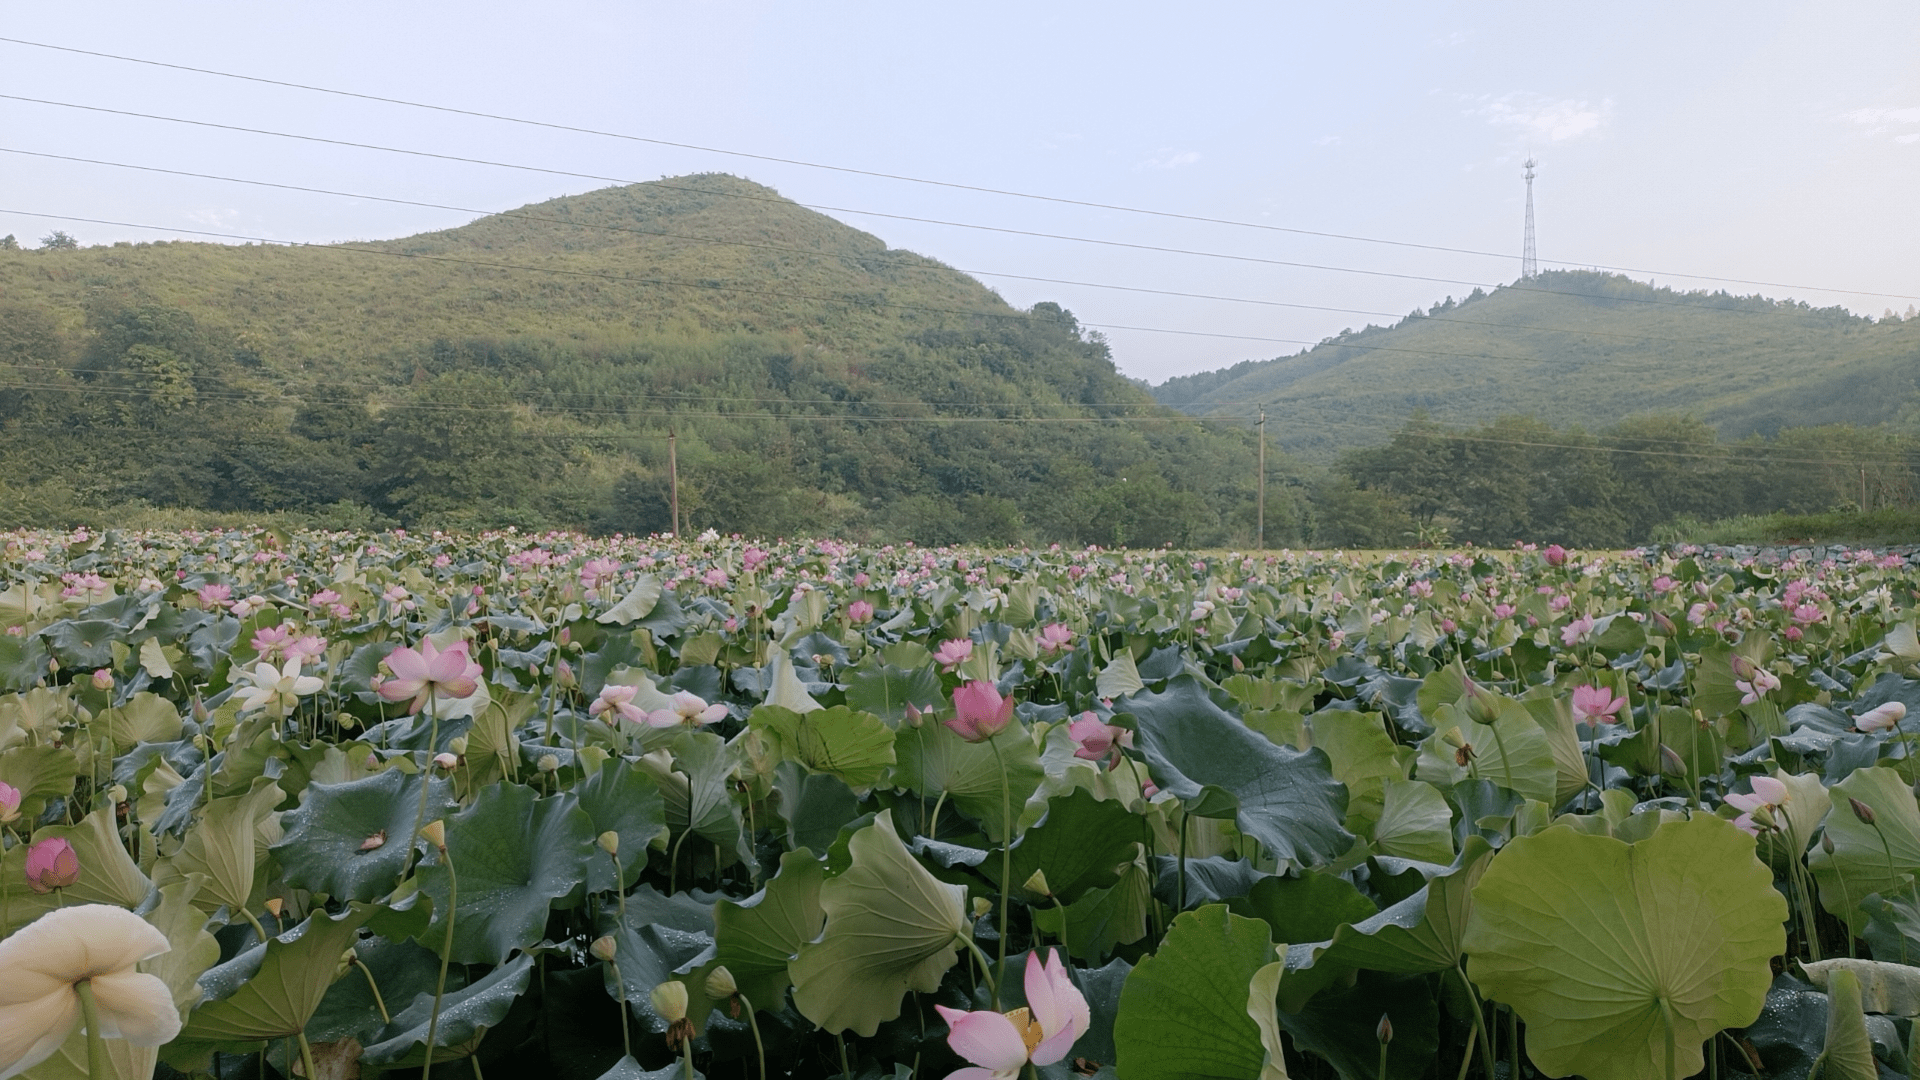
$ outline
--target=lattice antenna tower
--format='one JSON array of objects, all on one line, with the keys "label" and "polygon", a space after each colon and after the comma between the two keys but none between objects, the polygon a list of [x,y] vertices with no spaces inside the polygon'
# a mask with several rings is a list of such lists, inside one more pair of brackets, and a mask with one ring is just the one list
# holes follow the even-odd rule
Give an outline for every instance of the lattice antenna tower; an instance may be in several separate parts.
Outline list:
[{"label": "lattice antenna tower", "polygon": [[1526,202],[1524,236],[1521,275],[1522,279],[1534,278],[1538,274],[1533,197],[1533,184],[1536,161],[1530,157],[1524,162],[1526,187]]}]

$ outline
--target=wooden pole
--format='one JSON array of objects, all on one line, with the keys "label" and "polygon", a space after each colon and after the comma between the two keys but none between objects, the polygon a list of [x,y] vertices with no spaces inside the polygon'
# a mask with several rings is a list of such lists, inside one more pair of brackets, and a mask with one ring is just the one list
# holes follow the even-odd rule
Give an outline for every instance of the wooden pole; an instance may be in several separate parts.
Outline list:
[{"label": "wooden pole", "polygon": [[1264,508],[1266,483],[1265,462],[1266,445],[1265,438],[1265,427],[1266,421],[1263,405],[1260,410],[1258,426],[1258,477],[1256,543],[1257,550],[1264,551]]},{"label": "wooden pole", "polygon": [[677,474],[677,431],[670,427],[669,438],[669,460],[670,510],[675,537],[682,535]]}]

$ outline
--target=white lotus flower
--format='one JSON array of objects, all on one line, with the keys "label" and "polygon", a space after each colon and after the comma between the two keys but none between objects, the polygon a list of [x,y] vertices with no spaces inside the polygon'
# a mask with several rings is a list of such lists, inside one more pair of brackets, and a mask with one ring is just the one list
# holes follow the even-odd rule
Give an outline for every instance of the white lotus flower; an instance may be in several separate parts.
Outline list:
[{"label": "white lotus flower", "polygon": [[248,712],[270,705],[283,715],[297,707],[300,698],[317,692],[323,688],[325,682],[317,677],[301,675],[301,658],[294,657],[288,659],[282,668],[276,670],[271,663],[261,663],[241,674],[242,685],[241,712]]},{"label": "white lotus flower", "polygon": [[137,972],[135,964],[171,949],[165,934],[128,910],[93,903],[54,910],[0,942],[0,1058],[0,1080],[19,1075],[56,1053],[82,1017],[82,1004],[75,983],[88,981],[95,1001],[102,1037],[123,1039],[137,1046],[159,1046],[175,1038],[182,1024],[168,988],[157,976]]}]

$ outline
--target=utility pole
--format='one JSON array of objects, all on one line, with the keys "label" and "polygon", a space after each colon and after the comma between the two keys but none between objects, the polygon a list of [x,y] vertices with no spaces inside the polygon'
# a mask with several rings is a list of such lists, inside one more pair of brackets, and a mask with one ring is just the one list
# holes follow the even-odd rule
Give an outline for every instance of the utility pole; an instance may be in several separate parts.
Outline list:
[{"label": "utility pole", "polygon": [[670,508],[674,535],[679,538],[682,533],[678,493],[676,445],[677,441],[677,431],[670,427],[669,436],[669,460]]},{"label": "utility pole", "polygon": [[1264,413],[1264,406],[1261,405],[1258,424],[1258,474],[1256,542],[1257,550],[1264,551],[1264,508],[1266,483],[1265,462],[1266,447],[1265,434],[1266,419]]}]

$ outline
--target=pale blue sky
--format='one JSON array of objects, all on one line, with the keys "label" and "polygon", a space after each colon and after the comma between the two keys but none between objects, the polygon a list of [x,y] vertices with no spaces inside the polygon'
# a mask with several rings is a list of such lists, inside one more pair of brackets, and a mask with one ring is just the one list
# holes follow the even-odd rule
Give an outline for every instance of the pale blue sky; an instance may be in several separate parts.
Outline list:
[{"label": "pale blue sky", "polygon": [[[1679,273],[1779,281],[1795,288],[1728,286],[1881,313],[1920,294],[1920,4],[1885,2],[1373,3],[576,3],[506,4],[5,3],[7,36],[785,157],[1162,210],[1512,254],[1495,260],[1091,210],[518,127],[0,44],[0,92],[640,179],[711,170],[744,174],[802,202],[1489,284],[1516,276],[1521,232],[1521,158],[1535,154],[1541,259],[1648,268],[1662,284],[1717,285]],[[0,101],[0,146],[499,210],[599,186],[581,181]],[[458,224],[469,216],[0,154],[0,207],[313,242],[388,237]],[[1471,286],[1118,249],[842,214],[841,219],[959,268],[1399,313]],[[1038,284],[980,274],[1013,303],[1058,299],[1087,321],[1316,341],[1368,317]],[[1122,371],[1152,380],[1297,350],[1295,345],[1109,330]],[[30,242],[59,226],[89,244],[167,234],[0,214],[0,229]]]}]

